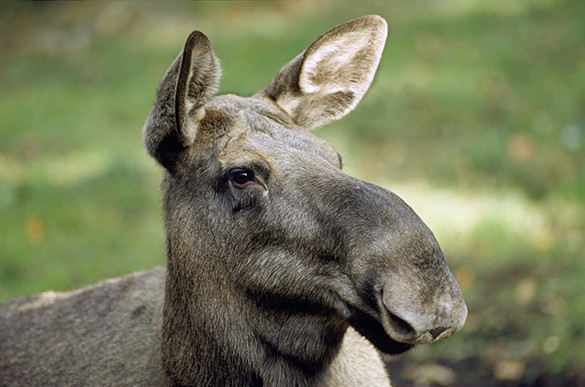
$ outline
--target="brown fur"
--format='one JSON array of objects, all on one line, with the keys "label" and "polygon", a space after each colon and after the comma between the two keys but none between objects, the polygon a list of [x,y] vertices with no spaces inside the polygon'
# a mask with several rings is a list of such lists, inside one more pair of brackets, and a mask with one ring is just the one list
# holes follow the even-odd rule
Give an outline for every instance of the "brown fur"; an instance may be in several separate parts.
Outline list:
[{"label": "brown fur", "polygon": [[354,108],[371,84],[386,38],[386,23],[378,16],[366,16],[340,25],[325,33],[302,53],[284,66],[271,84],[252,97],[214,96],[221,71],[208,39],[198,31],[190,35],[184,48],[166,73],[143,131],[146,149],[165,169],[162,186],[164,219],[167,232],[167,266],[116,279],[70,293],[48,293],[8,301],[0,306],[0,385],[265,386],[386,386],[390,385],[378,353],[399,354],[416,345],[448,338],[462,327],[467,313],[461,292],[431,231],[399,197],[384,189],[346,175],[341,169],[339,156],[329,144],[307,131],[342,117]]}]

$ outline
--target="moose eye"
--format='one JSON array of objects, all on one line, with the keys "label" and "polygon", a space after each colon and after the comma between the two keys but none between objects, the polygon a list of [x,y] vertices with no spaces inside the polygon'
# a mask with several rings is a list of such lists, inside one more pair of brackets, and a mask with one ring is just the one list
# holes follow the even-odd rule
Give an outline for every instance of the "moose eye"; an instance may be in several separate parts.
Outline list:
[{"label": "moose eye", "polygon": [[233,182],[236,187],[241,187],[249,183],[254,181],[254,175],[252,172],[241,169],[236,169],[231,171],[229,176],[231,181]]}]

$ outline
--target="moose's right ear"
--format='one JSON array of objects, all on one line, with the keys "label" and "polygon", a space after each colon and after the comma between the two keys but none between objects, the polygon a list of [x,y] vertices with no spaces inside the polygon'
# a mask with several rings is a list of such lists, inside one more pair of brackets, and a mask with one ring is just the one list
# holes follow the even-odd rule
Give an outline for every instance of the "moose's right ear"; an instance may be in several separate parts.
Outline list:
[{"label": "moose's right ear", "polygon": [[305,129],[312,129],[343,117],[356,106],[370,86],[379,63],[387,36],[387,22],[378,15],[370,15],[348,21],[327,31],[304,51],[282,68],[270,85],[258,94],[272,100],[285,111],[286,111],[298,126]]},{"label": "moose's right ear", "polygon": [[206,36],[198,31],[194,31],[188,38],[183,50],[169,68],[164,76],[157,94],[156,101],[148,116],[147,120],[143,128],[143,137],[148,153],[171,173],[175,172],[178,159],[183,150],[192,144],[197,132],[199,123],[205,114],[204,106],[216,93],[221,72],[218,61]]}]

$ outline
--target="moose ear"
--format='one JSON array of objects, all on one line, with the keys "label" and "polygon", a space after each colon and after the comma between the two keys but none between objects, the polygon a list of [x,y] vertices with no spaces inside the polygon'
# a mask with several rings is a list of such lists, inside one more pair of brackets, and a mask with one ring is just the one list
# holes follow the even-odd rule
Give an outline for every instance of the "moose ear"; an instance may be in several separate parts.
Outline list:
[{"label": "moose ear", "polygon": [[183,151],[193,143],[198,129],[199,123],[205,114],[204,106],[216,93],[221,72],[218,61],[206,36],[200,32],[194,31],[188,38],[183,50],[171,65],[162,80],[155,103],[149,114],[143,129],[143,137],[148,153],[153,157],[171,173],[175,172],[178,158]]},{"label": "moose ear", "polygon": [[350,112],[362,98],[372,82],[382,54],[387,34],[387,22],[376,14],[355,19],[337,26],[325,33],[303,52],[282,68],[270,85],[259,93],[271,99],[291,116],[297,125],[307,129],[311,129],[338,119]]}]

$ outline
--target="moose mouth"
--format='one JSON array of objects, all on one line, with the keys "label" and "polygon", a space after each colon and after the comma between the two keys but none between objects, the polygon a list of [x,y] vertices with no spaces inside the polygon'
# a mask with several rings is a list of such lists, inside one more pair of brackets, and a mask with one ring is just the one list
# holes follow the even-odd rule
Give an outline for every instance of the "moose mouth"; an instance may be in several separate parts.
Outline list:
[{"label": "moose mouth", "polygon": [[[346,319],[351,326],[374,345],[377,349],[387,355],[397,355],[405,352],[416,346],[413,344],[405,343],[397,341],[391,338],[380,322],[368,314],[355,309],[351,311],[351,315]],[[394,316],[389,317],[398,320],[394,323],[401,324],[407,324]]]}]

